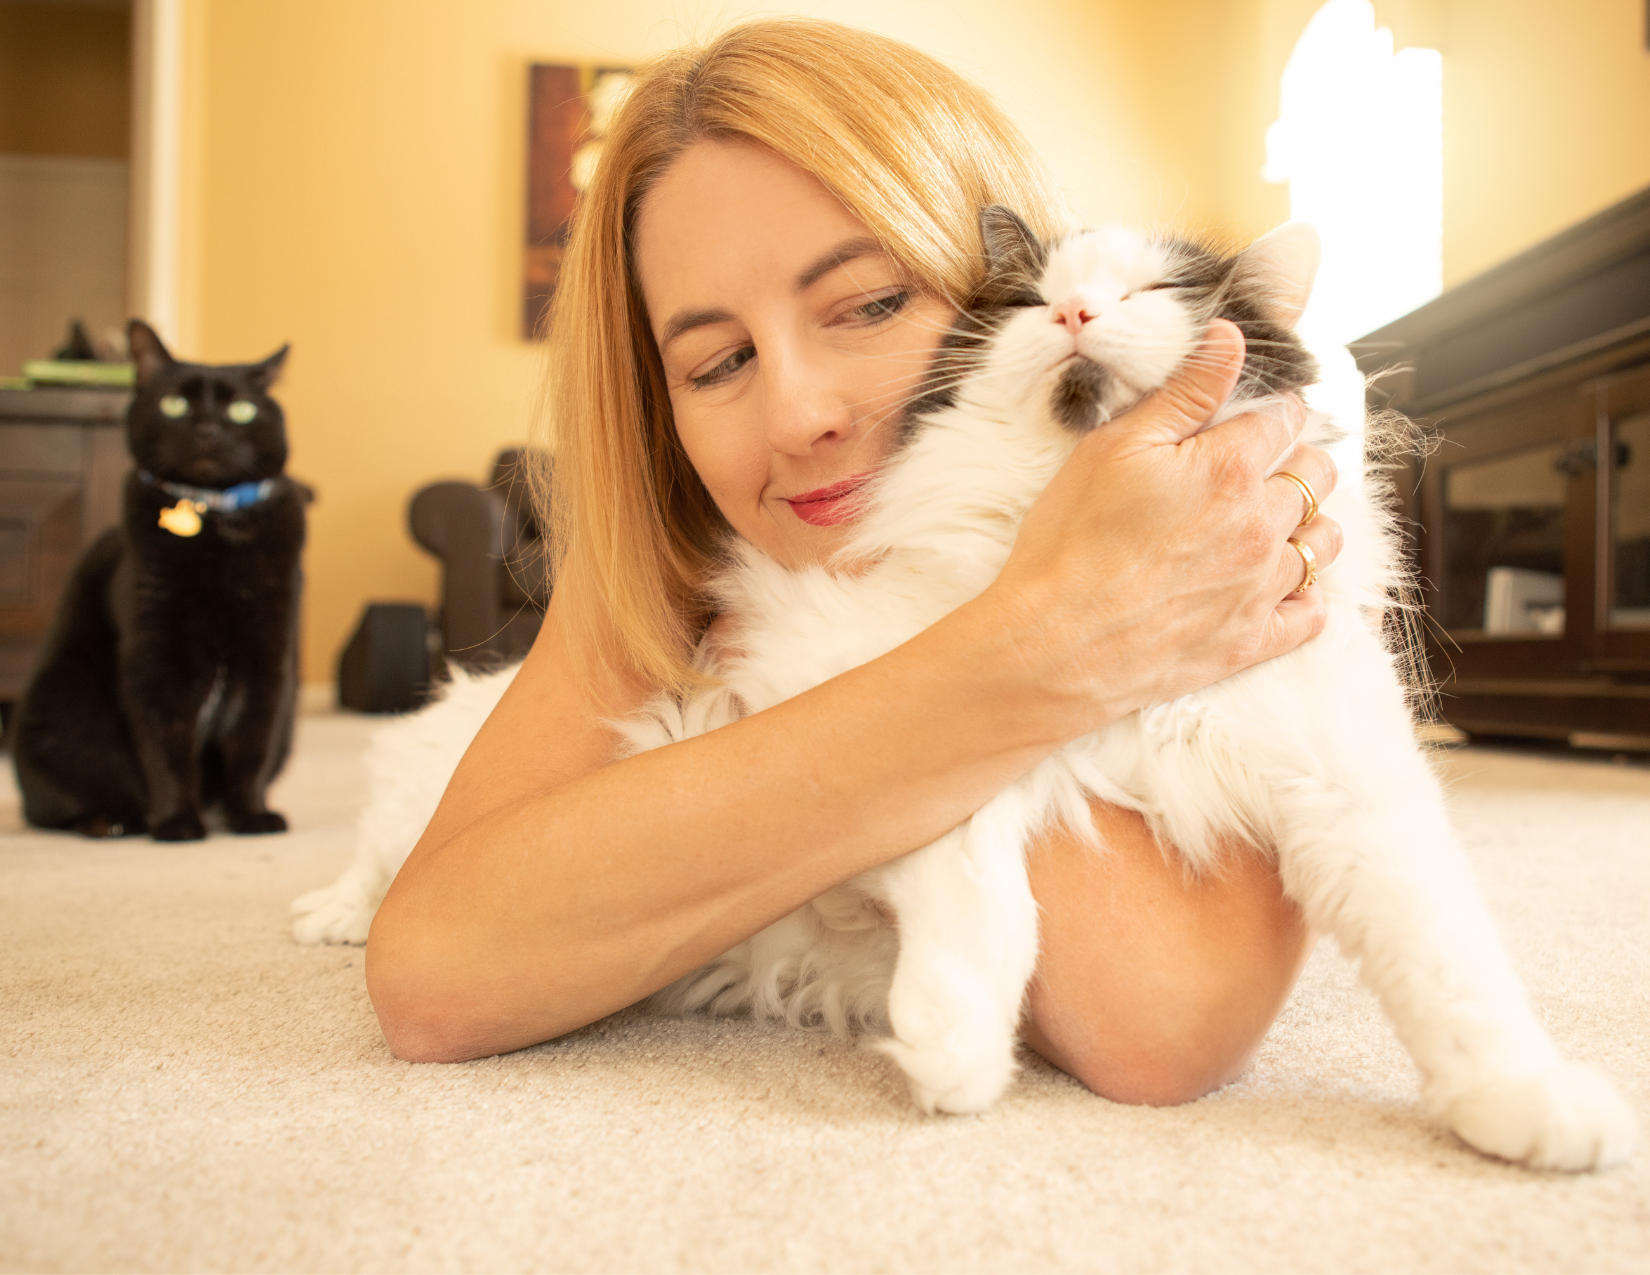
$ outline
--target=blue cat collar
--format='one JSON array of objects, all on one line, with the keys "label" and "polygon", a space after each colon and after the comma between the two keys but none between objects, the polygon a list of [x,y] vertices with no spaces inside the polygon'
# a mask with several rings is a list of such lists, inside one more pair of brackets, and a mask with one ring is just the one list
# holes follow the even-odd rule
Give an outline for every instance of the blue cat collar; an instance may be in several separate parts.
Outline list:
[{"label": "blue cat collar", "polygon": [[188,500],[217,512],[232,512],[261,503],[271,495],[279,483],[273,478],[245,482],[222,490],[161,481],[148,472],[140,469],[139,476],[146,483],[156,486],[173,498]]}]

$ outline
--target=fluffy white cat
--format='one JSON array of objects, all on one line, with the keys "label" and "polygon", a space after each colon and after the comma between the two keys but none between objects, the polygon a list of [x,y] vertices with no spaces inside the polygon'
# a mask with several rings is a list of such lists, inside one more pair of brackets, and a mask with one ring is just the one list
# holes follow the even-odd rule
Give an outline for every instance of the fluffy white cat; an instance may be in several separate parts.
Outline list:
[{"label": "fluffy white cat", "polygon": [[366,754],[370,796],[357,821],[356,849],[351,864],[333,885],[306,893],[292,904],[295,938],[300,944],[331,943],[365,944],[373,917],[392,881],[429,822],[461,758],[517,672],[517,665],[492,673],[474,674],[455,664],[450,681],[441,686],[436,701],[418,712],[389,720],[374,732]]},{"label": "fluffy white cat", "polygon": [[[858,1022],[879,1031],[925,1111],[976,1112],[994,1103],[1013,1074],[1016,1034],[1037,951],[1037,915],[1023,861],[1028,843],[1055,819],[1092,836],[1091,797],[1134,809],[1198,871],[1213,867],[1218,841],[1235,835],[1275,859],[1286,891],[1316,930],[1332,932],[1381,1001],[1421,1072],[1427,1109],[1478,1150],[1535,1167],[1590,1169],[1624,1159],[1636,1138],[1634,1115],[1600,1075],[1563,1061],[1531,1012],[1451,833],[1438,783],[1416,743],[1397,655],[1382,638],[1397,583],[1394,538],[1376,481],[1346,479],[1323,506],[1345,529],[1344,552],[1317,578],[1331,609],[1325,632],[1290,654],[1071,742],[938,841],[832,889],[659,994],[657,1003],[679,1011],[750,1012],[847,1030]],[[1021,518],[1083,435],[1157,388],[1194,349],[1213,316],[1237,321],[1250,343],[1244,375],[1221,420],[1302,387],[1315,371],[1289,329],[1303,306],[1317,261],[1310,229],[1288,226],[1233,257],[1120,229],[1082,233],[1048,250],[1004,209],[981,217],[991,266],[985,285],[936,361],[935,383],[911,417],[907,440],[870,488],[850,544],[832,568],[785,569],[740,541],[713,587],[737,640],[699,657],[719,686],[683,704],[662,695],[620,728],[632,752],[665,745],[762,710],[894,648],[983,590],[1002,569]],[[446,702],[394,730],[426,756],[416,781],[381,761],[357,863],[334,888],[300,899],[299,939],[356,941],[507,675],[456,683]],[[1328,441],[1333,427],[1315,416],[1307,441]]]}]

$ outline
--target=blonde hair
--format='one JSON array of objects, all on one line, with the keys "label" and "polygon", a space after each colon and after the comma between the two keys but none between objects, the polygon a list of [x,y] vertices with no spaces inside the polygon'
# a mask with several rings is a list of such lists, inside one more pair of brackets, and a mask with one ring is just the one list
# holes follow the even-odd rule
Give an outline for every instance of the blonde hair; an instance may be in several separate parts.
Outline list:
[{"label": "blonde hair", "polygon": [[642,67],[607,136],[600,164],[576,211],[550,318],[549,426],[555,461],[550,483],[537,485],[559,553],[558,580],[579,585],[558,608],[577,649],[605,666],[681,694],[701,681],[689,662],[709,614],[699,591],[727,527],[676,438],[662,367],[632,264],[632,235],[638,208],[652,185],[684,149],[702,139],[742,139],[761,144],[817,178],[866,226],[919,285],[957,304],[977,285],[982,259],[978,211],[991,202],[1013,207],[1038,233],[1051,238],[1063,225],[1056,200],[1021,134],[985,93],[931,57],[888,38],[815,19],[760,20],[733,28],[706,45],[673,50]]}]

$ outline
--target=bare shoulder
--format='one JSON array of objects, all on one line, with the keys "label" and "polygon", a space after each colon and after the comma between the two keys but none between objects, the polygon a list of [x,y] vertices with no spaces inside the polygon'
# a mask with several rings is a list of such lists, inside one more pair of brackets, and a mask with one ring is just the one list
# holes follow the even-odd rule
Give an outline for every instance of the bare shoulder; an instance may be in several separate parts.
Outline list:
[{"label": "bare shoulder", "polygon": [[490,811],[520,798],[545,794],[601,768],[615,758],[619,740],[608,723],[640,706],[651,691],[638,681],[610,678],[601,686],[589,686],[576,670],[590,665],[574,647],[557,605],[557,593],[552,598],[538,638],[517,674],[465,753],[422,840],[438,844]]}]

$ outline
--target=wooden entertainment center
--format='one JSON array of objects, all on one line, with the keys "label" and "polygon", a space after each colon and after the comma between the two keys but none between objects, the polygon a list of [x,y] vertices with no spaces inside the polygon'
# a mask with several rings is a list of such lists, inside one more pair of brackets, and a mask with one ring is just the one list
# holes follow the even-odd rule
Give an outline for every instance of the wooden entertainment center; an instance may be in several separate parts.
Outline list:
[{"label": "wooden entertainment center", "polygon": [[1446,293],[1352,346],[1366,375],[1387,371],[1371,388],[1370,406],[1394,408],[1426,425],[1434,444],[1425,458],[1412,458],[1398,477],[1429,612],[1427,655],[1441,691],[1439,710],[1447,722],[1475,736],[1506,735],[1562,739],[1583,747],[1650,749],[1650,190],[1646,190]]}]

